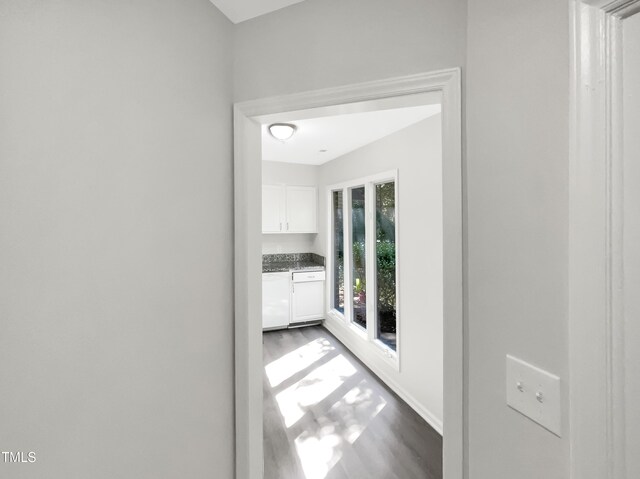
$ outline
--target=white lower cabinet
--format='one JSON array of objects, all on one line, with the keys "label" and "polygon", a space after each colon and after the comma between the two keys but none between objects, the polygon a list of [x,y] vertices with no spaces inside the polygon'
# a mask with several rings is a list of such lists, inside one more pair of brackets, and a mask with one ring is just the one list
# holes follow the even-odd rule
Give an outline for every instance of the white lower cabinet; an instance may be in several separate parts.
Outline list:
[{"label": "white lower cabinet", "polygon": [[292,304],[292,316],[291,323],[293,324],[322,319],[324,318],[324,289],[325,271],[318,271],[316,272],[299,272],[293,273]]},{"label": "white lower cabinet", "polygon": [[285,328],[289,325],[291,313],[290,306],[290,290],[291,292],[290,281],[291,276],[290,272],[279,272],[277,273],[263,273],[262,278],[262,315],[263,329],[270,329]]},{"label": "white lower cabinet", "polygon": [[324,319],[324,291],[325,271],[312,271],[310,272],[290,272],[262,273],[262,321],[264,330],[279,329],[306,322]]}]

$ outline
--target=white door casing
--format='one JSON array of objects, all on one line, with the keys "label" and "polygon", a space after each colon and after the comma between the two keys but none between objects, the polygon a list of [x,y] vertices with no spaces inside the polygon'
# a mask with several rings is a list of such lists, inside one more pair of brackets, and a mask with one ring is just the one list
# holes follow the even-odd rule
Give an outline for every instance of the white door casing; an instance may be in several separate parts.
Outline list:
[{"label": "white door casing", "polygon": [[629,479],[625,458],[624,341],[623,261],[624,199],[623,151],[622,54],[621,34],[624,20],[640,10],[640,0],[571,0],[572,24],[572,98],[571,117],[569,265],[570,455],[571,479]]},{"label": "white door casing", "polygon": [[628,478],[640,478],[640,404],[638,400],[640,396],[640,12],[624,20],[622,36],[623,72],[622,86],[623,92],[623,169],[624,173],[623,194],[624,201],[623,210],[623,289],[624,345],[624,396],[625,452],[625,467]]},{"label": "white door casing", "polygon": [[261,286],[262,265],[261,216],[261,165],[237,159],[261,158],[261,127],[257,122],[239,113],[236,106],[234,118],[234,156],[236,160],[234,166],[234,263],[235,349],[235,401],[236,479],[263,479],[263,439],[262,435],[263,399],[261,380],[256,378],[256,373],[261,371],[263,362],[261,316],[262,297]]},{"label": "white door casing", "polygon": [[262,352],[260,315],[261,297],[259,293],[261,272],[261,151],[261,133],[259,125],[252,119],[263,115],[406,97],[431,92],[440,92],[442,98],[443,130],[444,302],[444,422],[443,465],[444,479],[464,479],[466,472],[466,414],[464,384],[467,348],[464,343],[463,245],[462,118],[460,69],[440,71],[240,103],[234,106],[235,222],[235,273],[236,469],[236,479],[263,479],[262,370]]}]

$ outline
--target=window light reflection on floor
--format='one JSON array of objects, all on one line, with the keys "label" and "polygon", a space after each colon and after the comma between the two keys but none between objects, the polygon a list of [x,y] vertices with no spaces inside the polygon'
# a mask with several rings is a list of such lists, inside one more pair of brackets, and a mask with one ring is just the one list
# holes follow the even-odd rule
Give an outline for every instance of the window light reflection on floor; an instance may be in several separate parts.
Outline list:
[{"label": "window light reflection on floor", "polygon": [[290,377],[306,368],[335,349],[326,338],[318,338],[279,358],[271,362],[264,368],[271,387],[276,387]]},{"label": "window light reflection on floor", "polygon": [[302,379],[276,395],[276,400],[285,422],[286,427],[290,427],[303,417],[307,408],[318,403],[328,396],[349,378],[356,373],[356,369],[342,354],[315,369]]},{"label": "window light reflection on floor", "polygon": [[295,445],[306,479],[324,479],[332,468],[340,461],[347,447],[353,444],[364,431],[372,420],[386,407],[386,401],[372,390],[364,380],[332,406],[326,415],[318,418],[318,426],[316,430],[306,430],[296,438]]},{"label": "window light reflection on floor", "polygon": [[345,428],[343,437],[352,445],[362,433],[373,418],[377,416],[387,404],[385,400],[374,392],[367,384],[364,380],[351,390],[329,410],[328,416],[335,419],[336,423]]}]

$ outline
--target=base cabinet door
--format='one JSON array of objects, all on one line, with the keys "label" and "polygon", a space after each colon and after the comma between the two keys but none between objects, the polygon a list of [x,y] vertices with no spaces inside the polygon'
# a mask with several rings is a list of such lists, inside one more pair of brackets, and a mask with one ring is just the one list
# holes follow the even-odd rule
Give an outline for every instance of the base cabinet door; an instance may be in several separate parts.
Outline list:
[{"label": "base cabinet door", "polygon": [[290,297],[290,272],[283,272],[281,273],[263,273],[262,278],[262,315],[263,329],[275,329],[288,327],[291,318]]},{"label": "base cabinet door", "polygon": [[292,296],[292,323],[297,323],[321,319],[324,319],[324,281],[313,281],[309,282],[294,282]]}]

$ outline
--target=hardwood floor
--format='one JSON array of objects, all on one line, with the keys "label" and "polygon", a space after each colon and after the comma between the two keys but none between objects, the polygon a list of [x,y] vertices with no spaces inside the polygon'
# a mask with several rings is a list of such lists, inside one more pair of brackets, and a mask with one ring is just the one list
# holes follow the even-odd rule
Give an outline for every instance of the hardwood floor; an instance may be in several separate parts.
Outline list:
[{"label": "hardwood floor", "polygon": [[329,332],[321,326],[264,333],[264,429],[265,479],[442,479],[442,437],[383,383]]}]

